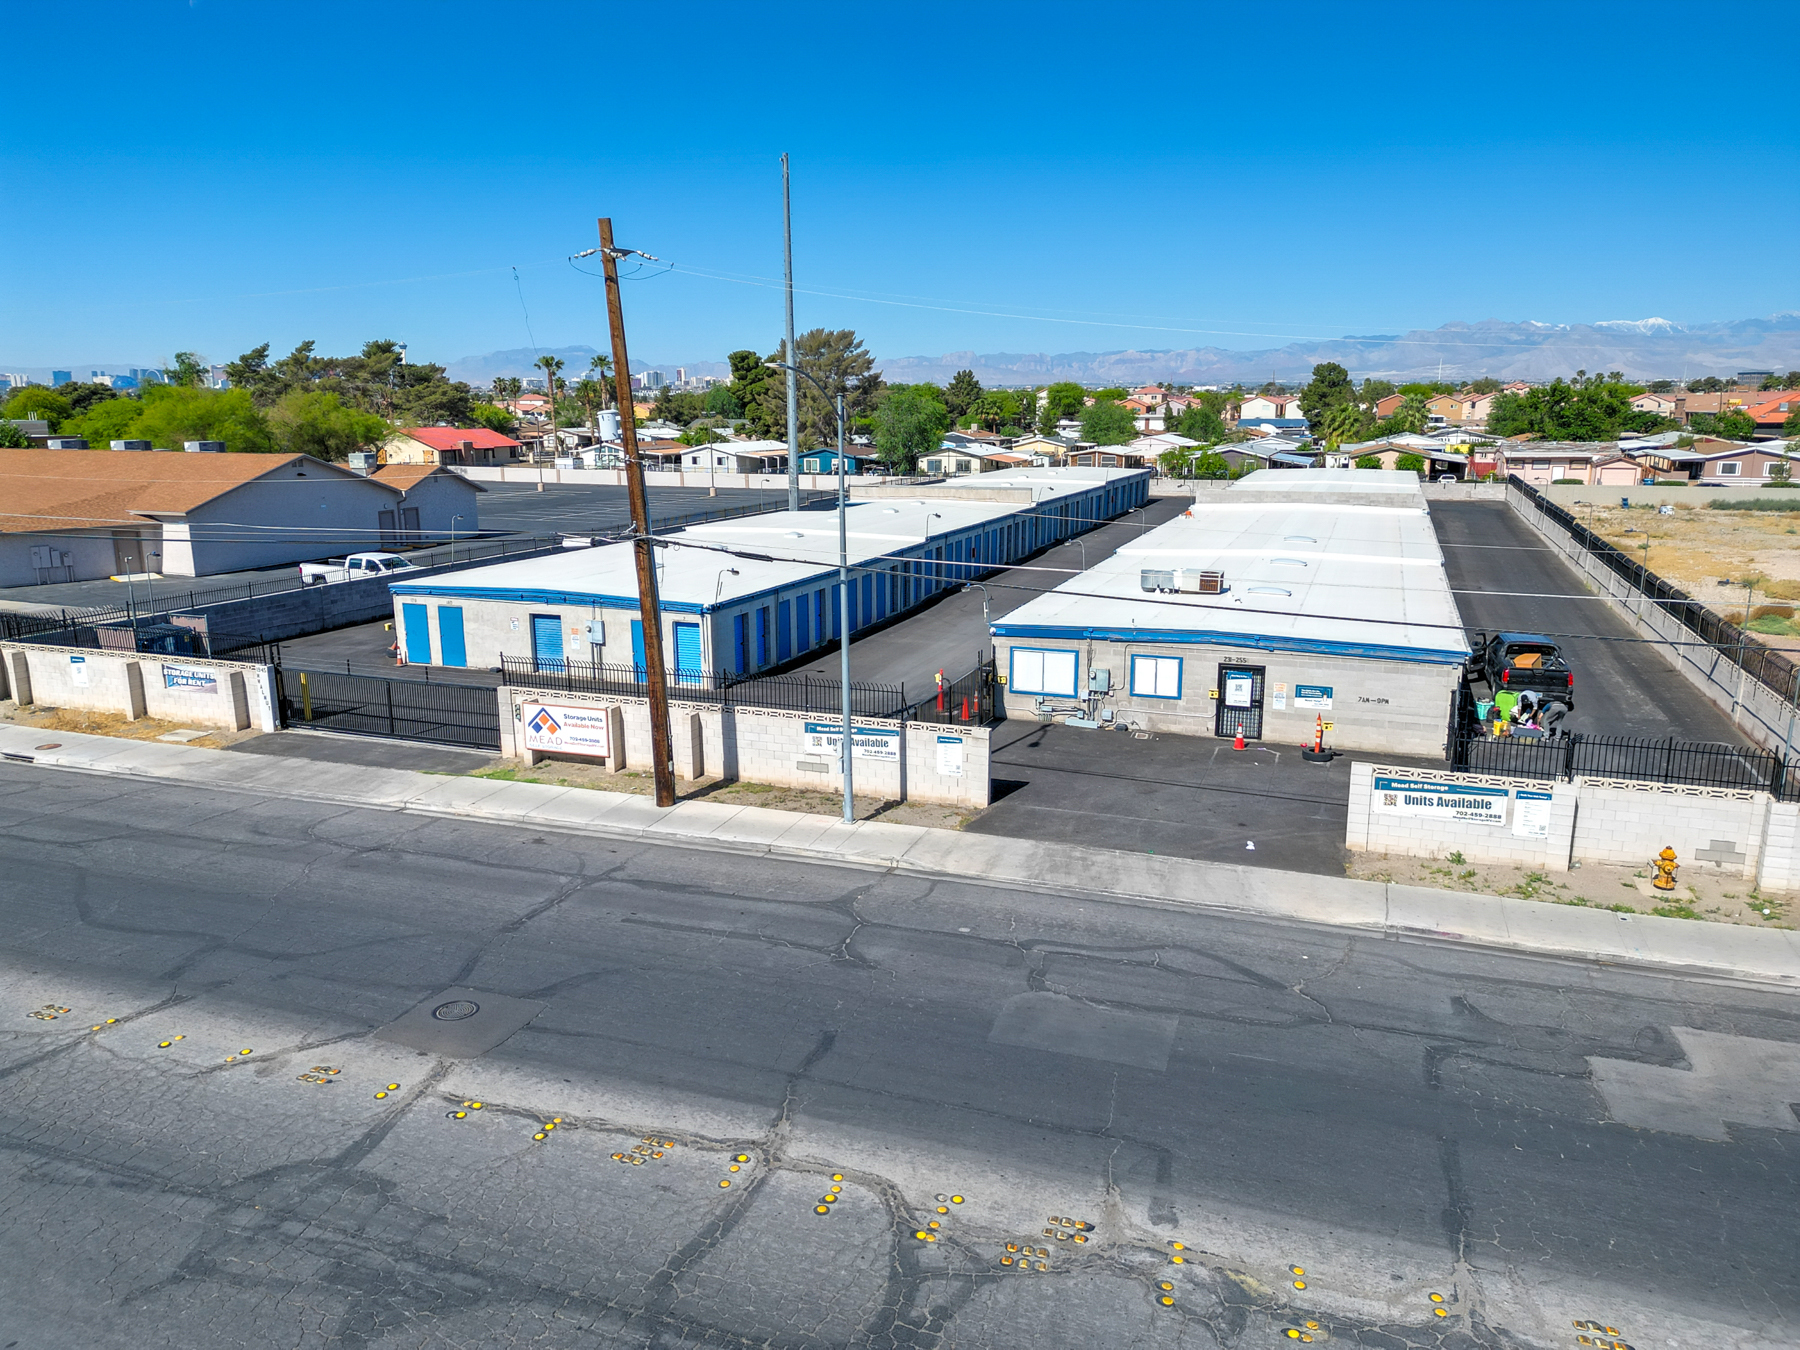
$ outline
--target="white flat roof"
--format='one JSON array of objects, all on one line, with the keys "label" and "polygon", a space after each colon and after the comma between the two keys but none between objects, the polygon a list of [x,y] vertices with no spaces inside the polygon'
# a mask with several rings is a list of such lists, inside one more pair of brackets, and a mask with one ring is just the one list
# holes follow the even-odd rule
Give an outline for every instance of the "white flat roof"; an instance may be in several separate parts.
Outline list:
[{"label": "white flat roof", "polygon": [[[1447,583],[1442,554],[1413,473],[1370,470],[1276,470],[1246,476],[1225,493],[1198,499],[1191,510],[994,623],[993,634],[1011,639],[1112,640],[1233,646],[1444,663],[1462,662],[1469,650],[1459,612]],[[1218,596],[1143,590],[1143,570],[1209,570],[1223,573],[1227,590]],[[1325,492],[1366,497],[1363,503],[1319,498]],[[1291,482],[1297,489],[1288,501],[1268,498]]]},{"label": "white flat roof", "polygon": [[[682,612],[703,612],[776,589],[834,580],[839,557],[838,514],[833,509],[779,511],[697,524],[663,537],[672,542],[656,547],[659,596],[667,608]],[[636,605],[638,592],[632,544],[614,543],[465,570],[438,578],[393,585],[393,594],[584,604]],[[926,540],[1005,520],[1033,509],[1024,503],[945,498],[853,498],[846,507],[848,558],[852,566],[924,545]],[[983,474],[974,485],[1031,489],[1035,504],[1068,496],[1108,482],[1142,475],[1143,470],[1051,468]]]}]

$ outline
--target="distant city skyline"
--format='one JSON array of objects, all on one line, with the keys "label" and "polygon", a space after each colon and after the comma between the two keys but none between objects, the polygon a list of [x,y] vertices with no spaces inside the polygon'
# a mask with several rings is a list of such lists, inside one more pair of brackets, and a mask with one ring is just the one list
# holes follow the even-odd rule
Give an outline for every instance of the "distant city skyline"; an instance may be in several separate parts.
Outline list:
[{"label": "distant city skyline", "polygon": [[[748,25],[731,6],[691,5],[674,52],[630,48],[607,62],[607,95],[639,134],[626,139],[552,132],[592,117],[595,89],[572,79],[534,85],[529,116],[479,99],[441,101],[392,136],[397,90],[369,84],[358,48],[406,51],[413,70],[457,69],[492,10],[467,3],[357,10],[355,24],[294,24],[279,10],[141,0],[142,23],[100,24],[82,38],[83,98],[62,97],[56,62],[20,64],[3,162],[9,182],[38,184],[45,209],[10,213],[0,254],[0,365],[14,370],[109,351],[142,366],[186,349],[223,362],[262,342],[345,351],[378,336],[409,340],[417,361],[509,348],[607,344],[602,289],[591,261],[571,262],[608,212],[622,242],[665,260],[628,269],[625,296],[633,350],[684,355],[772,348],[781,333],[780,153],[792,152],[798,326],[853,328],[884,358],[958,351],[1050,352],[1202,347],[1250,350],[1485,319],[1571,323],[1663,317],[1691,325],[1800,309],[1792,223],[1800,214],[1800,161],[1785,82],[1679,58],[1696,11],[1671,4],[1585,6],[1511,16],[1438,5],[1141,6],[1111,32],[1085,8],[973,9],[949,32],[896,11],[789,4]],[[206,70],[206,80],[170,82],[159,117],[197,131],[175,155],[123,145],[111,130],[135,109],[143,70]],[[1800,8],[1738,4],[1706,12],[1709,29],[1754,34],[1757,52],[1786,51],[1800,34]],[[821,98],[820,73],[856,63],[855,99],[842,116],[766,117],[770,91],[791,84]],[[995,61],[966,88],[918,76],[962,31]],[[601,40],[605,13],[569,2],[534,8],[533,35]],[[8,30],[16,51],[55,51],[65,21],[53,7],[14,6]],[[1230,58],[1228,88],[1194,86],[1191,61],[1228,52],[1280,52],[1278,65]],[[706,97],[666,98],[672,58],[706,72]],[[1395,95],[1402,60],[1440,93],[1426,100]],[[1044,97],[998,98],[991,81],[1040,86]],[[1127,50],[1144,32],[1163,35],[1155,61]]]}]

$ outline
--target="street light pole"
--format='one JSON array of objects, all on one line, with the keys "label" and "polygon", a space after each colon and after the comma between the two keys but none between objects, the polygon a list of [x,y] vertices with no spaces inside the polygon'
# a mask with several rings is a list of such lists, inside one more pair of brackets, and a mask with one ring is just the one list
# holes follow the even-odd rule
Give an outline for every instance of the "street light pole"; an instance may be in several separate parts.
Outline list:
[{"label": "street light pole", "polygon": [[450,562],[453,566],[455,562],[454,545],[456,541],[456,525],[463,517],[459,514],[453,516],[451,527],[450,552]]},{"label": "street light pole", "polygon": [[788,510],[799,510],[798,451],[798,406],[797,361],[794,310],[789,162],[788,154],[781,155],[783,198],[785,286],[786,290],[786,342],[785,355],[787,364],[786,403],[788,453]]},{"label": "street light pole", "polygon": [[[796,376],[807,379],[834,408],[838,424],[838,514],[840,549],[840,673],[842,720],[841,751],[842,755],[843,817],[847,823],[854,821],[852,769],[852,748],[853,736],[849,646],[851,638],[849,616],[847,533],[846,425],[843,394],[831,395],[816,378],[789,362],[764,362],[767,367],[785,369],[791,380]],[[790,452],[790,467],[796,462]]]}]

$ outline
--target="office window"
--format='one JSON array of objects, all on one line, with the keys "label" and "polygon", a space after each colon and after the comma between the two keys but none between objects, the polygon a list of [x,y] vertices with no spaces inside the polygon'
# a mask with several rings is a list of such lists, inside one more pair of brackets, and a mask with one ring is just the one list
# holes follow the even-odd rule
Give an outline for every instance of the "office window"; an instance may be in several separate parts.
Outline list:
[{"label": "office window", "polygon": [[1023,694],[1044,694],[1072,698],[1076,693],[1077,653],[1071,650],[1014,648],[1011,654],[1010,688],[1015,692]]},{"label": "office window", "polygon": [[1180,658],[1134,655],[1131,659],[1131,694],[1140,697],[1180,699],[1182,685],[1182,662]]}]

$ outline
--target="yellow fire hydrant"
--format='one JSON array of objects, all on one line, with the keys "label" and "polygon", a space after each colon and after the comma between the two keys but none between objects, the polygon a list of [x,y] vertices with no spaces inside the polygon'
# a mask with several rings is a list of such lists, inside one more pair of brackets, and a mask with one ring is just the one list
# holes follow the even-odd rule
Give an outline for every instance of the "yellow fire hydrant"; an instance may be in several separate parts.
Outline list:
[{"label": "yellow fire hydrant", "polygon": [[1677,856],[1672,847],[1665,846],[1658,855],[1654,863],[1656,874],[1653,884],[1654,889],[1665,891],[1672,891],[1676,888],[1675,875],[1678,865],[1676,860]]}]

